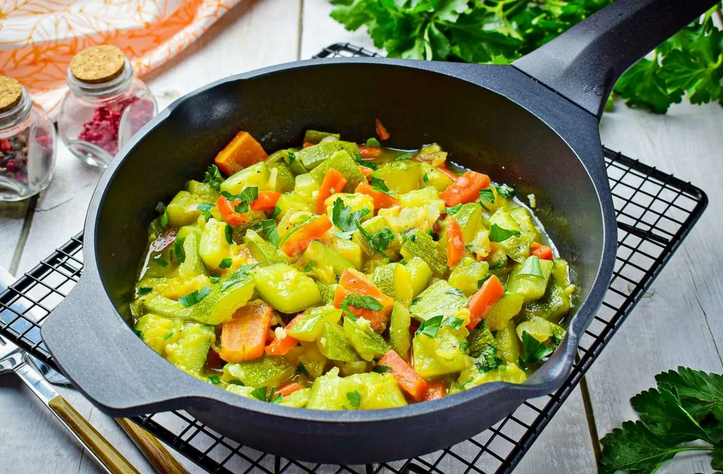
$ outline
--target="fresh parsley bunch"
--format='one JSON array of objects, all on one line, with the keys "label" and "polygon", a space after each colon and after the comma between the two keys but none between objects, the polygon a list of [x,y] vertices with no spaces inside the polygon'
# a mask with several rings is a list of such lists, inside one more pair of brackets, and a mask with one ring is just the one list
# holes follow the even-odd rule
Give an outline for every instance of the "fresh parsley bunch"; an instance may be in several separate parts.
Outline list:
[{"label": "fresh parsley bunch", "polygon": [[679,453],[689,451],[710,452],[712,468],[718,472],[723,470],[723,376],[682,367],[676,371],[663,372],[656,377],[657,387],[640,393],[631,399],[631,404],[640,416],[640,421],[627,421],[602,439],[603,450],[599,474],[611,474],[617,471],[626,471],[637,474],[650,474]]},{"label": "fresh parsley bunch", "polygon": [[[366,25],[376,47],[385,49],[390,57],[414,59],[461,61],[479,63],[506,64],[536,49],[613,1],[609,0],[331,0],[335,7],[331,16],[351,31]],[[665,113],[672,103],[679,103],[685,94],[694,105],[717,101],[723,103],[721,80],[723,76],[723,35],[713,21],[714,14],[720,16],[720,6],[716,6],[696,23],[690,25],[656,49],[650,59],[643,59],[628,71],[615,85],[615,92],[627,101],[628,105],[647,109],[656,113]]]}]

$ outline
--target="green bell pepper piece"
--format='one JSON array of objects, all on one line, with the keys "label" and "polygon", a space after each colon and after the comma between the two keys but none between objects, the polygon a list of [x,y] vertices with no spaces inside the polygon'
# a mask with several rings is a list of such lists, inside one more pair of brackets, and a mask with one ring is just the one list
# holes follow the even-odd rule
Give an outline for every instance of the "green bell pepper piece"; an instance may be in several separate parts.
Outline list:
[{"label": "green bell pepper piece", "polygon": [[288,314],[298,312],[321,303],[321,297],[318,289],[313,279],[291,266],[284,264],[276,264],[255,269],[254,276],[257,291],[264,300],[277,310]]}]

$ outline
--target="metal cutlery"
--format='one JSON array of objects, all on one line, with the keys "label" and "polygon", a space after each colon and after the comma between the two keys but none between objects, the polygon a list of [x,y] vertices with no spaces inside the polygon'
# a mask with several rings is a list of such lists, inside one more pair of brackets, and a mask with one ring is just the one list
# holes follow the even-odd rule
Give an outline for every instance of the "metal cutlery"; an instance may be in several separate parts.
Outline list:
[{"label": "metal cutlery", "polygon": [[58,419],[88,450],[95,459],[109,472],[113,474],[140,474],[129,461],[124,458],[91,424],[46,381],[40,373],[27,363],[27,353],[9,341],[0,336],[0,374],[15,372],[32,391],[52,412]]}]

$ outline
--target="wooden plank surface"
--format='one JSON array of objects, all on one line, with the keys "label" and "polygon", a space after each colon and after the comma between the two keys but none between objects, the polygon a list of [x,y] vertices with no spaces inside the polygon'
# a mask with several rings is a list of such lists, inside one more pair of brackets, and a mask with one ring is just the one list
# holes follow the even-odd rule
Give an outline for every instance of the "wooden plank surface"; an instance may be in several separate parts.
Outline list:
[{"label": "wooden plank surface", "polygon": [[[644,300],[588,375],[597,429],[602,435],[632,415],[627,399],[653,383],[653,374],[680,364],[721,372],[720,338],[723,321],[715,317],[721,302],[723,280],[718,265],[723,251],[716,241],[722,230],[718,222],[723,177],[717,171],[717,155],[723,144],[723,110],[717,105],[701,108],[683,105],[674,108],[670,116],[660,117],[620,107],[605,118],[601,128],[604,144],[698,184],[710,193],[712,204],[706,216],[657,282],[652,296]],[[363,32],[351,33],[327,17],[330,7],[327,0],[244,0],[187,51],[147,79],[162,105],[215,79],[264,66],[311,56],[330,43],[348,41],[371,48],[371,41]],[[14,377],[0,377],[0,472],[100,473],[99,469],[62,430],[40,404]],[[100,173],[86,166],[63,150],[59,154],[56,176],[49,190],[38,200],[18,269],[27,270],[82,228],[86,206]],[[522,461],[518,473],[576,473],[595,472],[593,452],[581,396],[577,389]],[[91,407],[77,392],[66,390],[65,395],[144,472],[152,472],[114,422]],[[14,243],[20,238],[27,205],[0,206],[0,241]],[[663,472],[706,472],[704,459],[690,459]],[[14,252],[0,251],[0,265],[9,268]],[[52,454],[37,456],[37,445]],[[191,472],[203,472],[194,466]]]}]

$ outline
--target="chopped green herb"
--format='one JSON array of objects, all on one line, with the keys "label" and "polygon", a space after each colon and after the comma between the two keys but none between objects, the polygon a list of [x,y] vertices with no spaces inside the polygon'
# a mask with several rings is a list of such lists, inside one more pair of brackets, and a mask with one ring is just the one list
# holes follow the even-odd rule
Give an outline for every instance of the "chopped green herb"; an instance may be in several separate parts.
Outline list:
[{"label": "chopped green herb", "polygon": [[220,279],[220,277],[218,276],[210,276],[209,279],[213,284],[217,284]]},{"label": "chopped green herb", "polygon": [[299,375],[303,375],[307,377],[311,377],[308,371],[305,367],[303,363],[304,362],[299,362],[296,368],[296,374]]},{"label": "chopped green herb", "polygon": [[346,299],[340,303],[340,309],[342,309],[344,316],[345,317],[349,318],[352,322],[356,322],[358,319],[355,314],[353,314],[349,308],[347,300]]},{"label": "chopped green herb", "polygon": [[219,264],[219,268],[222,269],[227,269],[231,267],[232,265],[232,258],[228,257],[224,257]]},{"label": "chopped green herb", "polygon": [[492,242],[502,242],[513,236],[519,236],[521,235],[520,231],[514,230],[508,230],[501,227],[496,224],[492,224],[489,234],[489,240]]},{"label": "chopped green herb", "polygon": [[305,273],[306,272],[310,272],[315,268],[316,264],[314,261],[310,261],[304,268]]},{"label": "chopped green herb", "polygon": [[212,384],[217,385],[221,383],[221,379],[217,376],[215,375],[211,375],[210,377],[209,375],[209,380]]},{"label": "chopped green herb", "polygon": [[294,152],[288,151],[289,162],[289,166],[293,164],[296,160],[296,156]]},{"label": "chopped green herb", "polygon": [[485,373],[498,368],[504,361],[498,355],[498,350],[496,346],[487,342],[479,355],[475,359],[475,365],[479,372]]},{"label": "chopped green herb", "polygon": [[356,163],[369,168],[375,171],[378,167],[375,163],[371,162],[367,162],[363,160],[359,154],[356,154],[354,158]]},{"label": "chopped green herb", "polygon": [[367,309],[374,311],[378,311],[383,309],[383,305],[376,299],[370,296],[363,296],[355,294],[350,294],[344,300],[347,304],[358,308]]},{"label": "chopped green herb", "polygon": [[524,349],[523,355],[519,357],[520,366],[524,369],[528,368],[533,363],[541,361],[546,357],[553,353],[553,349],[540,342],[526,331],[523,331],[522,336],[522,341]]},{"label": "chopped green herb", "polygon": [[369,214],[369,210],[365,208],[352,213],[351,207],[345,205],[341,198],[337,198],[334,202],[332,212],[332,223],[342,232],[334,232],[334,235],[345,240],[349,240],[360,221],[364,217]]},{"label": "chopped green herb", "polygon": [[281,394],[276,394],[276,387],[273,387],[272,386],[267,396],[267,387],[260,387],[253,390],[250,394],[251,397],[261,401],[272,403],[279,403],[283,397]]},{"label": "chopped green herb", "polygon": [[452,216],[454,215],[461,209],[462,205],[463,204],[458,204],[452,207],[447,207],[446,210],[447,214]]},{"label": "chopped green herb", "polygon": [[272,218],[272,219],[276,217],[280,214],[281,210],[282,209],[277,206],[275,206],[271,214],[270,213],[270,218]]},{"label": "chopped green herb", "polygon": [[144,336],[143,332],[137,329],[133,329],[133,331],[139,338],[143,339],[144,337]]},{"label": "chopped green herb", "polygon": [[234,243],[233,236],[233,229],[230,225],[226,224],[224,231],[225,231],[225,237],[228,243],[230,244]]},{"label": "chopped green herb", "polygon": [[383,374],[391,371],[391,367],[384,365],[376,365],[372,370],[377,373]]},{"label": "chopped green herb", "polygon": [[[400,161],[409,159],[413,158],[416,154],[416,152],[407,152],[401,154],[396,157],[395,156],[395,161]],[[427,182],[426,179],[425,182]]]},{"label": "chopped green herb", "polygon": [[209,294],[211,289],[208,285],[198,290],[196,290],[184,296],[179,298],[179,302],[183,303],[183,306],[188,307],[192,306],[196,304],[202,300]]},{"label": "chopped green herb", "polygon": [[383,179],[372,176],[371,181],[372,188],[376,190],[384,193],[390,195],[397,194],[396,190],[391,192]]},{"label": "chopped green herb", "polygon": [[361,396],[360,392],[356,391],[352,391],[354,392],[347,392],[346,396],[350,404],[353,408],[359,408],[361,403]]},{"label": "chopped green herb", "polygon": [[152,290],[152,288],[148,287],[139,287],[137,291],[138,295],[143,296],[141,295],[145,295],[151,292]]},{"label": "chopped green herb", "polygon": [[171,331],[167,333],[162,337],[163,340],[167,340],[171,338],[175,332]]},{"label": "chopped green herb", "polygon": [[469,342],[463,341],[459,343],[459,347],[462,352],[467,353],[469,346]]},{"label": "chopped green herb", "polygon": [[202,211],[202,215],[205,220],[206,221],[207,221],[213,217],[210,211],[214,207],[213,204],[209,203],[202,203],[197,206],[197,209]]},{"label": "chopped green herb", "polygon": [[249,207],[252,202],[258,198],[258,187],[246,187],[238,196],[236,200],[239,200],[240,202],[234,206],[234,211],[240,213],[245,213],[249,211]]},{"label": "chopped green herb", "polygon": [[493,190],[489,188],[485,189],[479,190],[480,199],[480,203],[483,209],[489,212],[489,208],[485,207],[485,203],[495,204],[495,196]]},{"label": "chopped green herb", "polygon": [[540,258],[536,256],[531,256],[526,259],[521,268],[518,275],[528,275],[535,276],[541,278],[545,278],[540,264]]},{"label": "chopped green herb", "polygon": [[509,199],[513,197],[515,193],[515,191],[513,188],[506,184],[502,184],[501,186],[497,186],[496,188],[499,195],[506,199]]},{"label": "chopped green herb", "polygon": [[423,334],[429,337],[434,338],[438,331],[444,317],[443,315],[439,315],[428,319],[422,322],[417,330],[415,334]]},{"label": "chopped green herb", "polygon": [[423,176],[423,181],[424,183],[428,183],[429,179],[429,178],[426,172]]},{"label": "chopped green herb", "polygon": [[163,229],[167,229],[169,222],[169,218],[166,206],[161,202],[159,202],[155,209],[160,215],[157,219],[159,226]]},{"label": "chopped green herb", "polygon": [[280,238],[278,232],[274,219],[268,219],[261,222],[261,227],[269,242],[271,242],[274,246],[278,247]]},{"label": "chopped green herb", "polygon": [[490,270],[497,270],[502,268],[505,266],[506,262],[504,259],[493,266],[489,267]]},{"label": "chopped green herb", "polygon": [[455,316],[450,316],[445,320],[444,324],[453,328],[454,329],[458,329],[463,325],[464,321],[464,320]]},{"label": "chopped green herb", "polygon": [[177,260],[179,264],[184,263],[185,259],[185,251],[183,246],[185,239],[183,238],[176,238],[174,242],[173,249]]},{"label": "chopped green herb", "polygon": [[373,252],[376,251],[381,255],[386,257],[385,251],[394,238],[392,231],[386,227],[373,234],[371,234],[367,231],[357,222],[357,228],[369,243]]},{"label": "chopped green herb", "polygon": [[215,191],[220,191],[220,184],[225,180],[219,169],[215,164],[209,166],[208,170],[205,173],[203,182],[210,185]]}]

